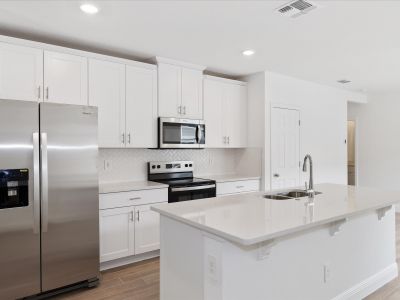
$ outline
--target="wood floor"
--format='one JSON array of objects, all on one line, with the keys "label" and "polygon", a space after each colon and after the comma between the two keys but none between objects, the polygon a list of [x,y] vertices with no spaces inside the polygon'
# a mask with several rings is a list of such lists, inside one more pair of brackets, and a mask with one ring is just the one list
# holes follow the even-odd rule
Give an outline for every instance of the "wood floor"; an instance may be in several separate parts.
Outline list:
[{"label": "wood floor", "polygon": [[[159,300],[159,259],[155,258],[150,260],[138,263],[132,265],[103,272],[100,285],[96,288],[81,290],[53,298],[59,300]],[[400,300],[400,276],[398,278],[389,283],[382,288],[366,298],[365,300]],[[400,212],[396,216],[396,233],[397,261],[400,266]]]}]

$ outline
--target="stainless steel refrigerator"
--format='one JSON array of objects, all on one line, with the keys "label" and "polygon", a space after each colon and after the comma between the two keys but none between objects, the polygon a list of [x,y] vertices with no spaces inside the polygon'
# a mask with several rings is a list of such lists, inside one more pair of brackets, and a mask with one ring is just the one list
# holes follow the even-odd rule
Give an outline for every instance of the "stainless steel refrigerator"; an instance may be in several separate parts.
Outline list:
[{"label": "stainless steel refrigerator", "polygon": [[97,154],[97,109],[93,107],[19,101],[0,100],[0,299],[15,299],[47,292],[74,284],[87,285],[96,284],[99,274],[99,242]]}]

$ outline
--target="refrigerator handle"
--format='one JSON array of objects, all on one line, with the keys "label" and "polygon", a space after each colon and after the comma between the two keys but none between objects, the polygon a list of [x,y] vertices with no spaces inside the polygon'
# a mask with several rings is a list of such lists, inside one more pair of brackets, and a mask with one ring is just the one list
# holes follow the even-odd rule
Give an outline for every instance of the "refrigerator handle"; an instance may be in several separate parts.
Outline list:
[{"label": "refrigerator handle", "polygon": [[48,173],[47,140],[47,133],[41,133],[41,152],[42,164],[41,169],[42,173],[41,184],[42,182],[41,191],[42,195],[41,193],[42,219],[42,232],[47,232],[48,228]]},{"label": "refrigerator handle", "polygon": [[33,230],[34,234],[39,234],[40,230],[40,154],[39,133],[34,131],[33,136],[33,213],[34,221]]}]

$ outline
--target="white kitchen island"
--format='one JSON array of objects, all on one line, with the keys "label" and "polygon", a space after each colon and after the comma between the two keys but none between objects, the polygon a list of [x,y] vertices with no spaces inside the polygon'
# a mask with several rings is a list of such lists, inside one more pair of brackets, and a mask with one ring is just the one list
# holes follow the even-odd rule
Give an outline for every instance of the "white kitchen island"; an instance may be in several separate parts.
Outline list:
[{"label": "white kitchen island", "polygon": [[316,185],[315,190],[322,192],[311,201],[307,198],[284,200],[271,200],[263,197],[264,193],[251,193],[160,205],[153,207],[161,216],[161,300],[292,300],[361,299],[394,278],[398,275],[395,247],[395,212],[393,204],[400,202],[400,193],[330,184]]}]

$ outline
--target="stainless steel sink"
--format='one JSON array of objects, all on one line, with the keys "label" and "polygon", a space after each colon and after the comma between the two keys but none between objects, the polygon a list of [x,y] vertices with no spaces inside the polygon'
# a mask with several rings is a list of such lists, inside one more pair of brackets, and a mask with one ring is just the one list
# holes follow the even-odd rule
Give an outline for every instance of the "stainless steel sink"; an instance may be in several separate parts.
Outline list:
[{"label": "stainless steel sink", "polygon": [[288,200],[293,198],[291,197],[286,196],[282,195],[276,194],[273,194],[269,195],[264,195],[264,198],[275,200]]},{"label": "stainless steel sink", "polygon": [[[291,191],[277,193],[275,194],[270,194],[264,195],[264,198],[275,200],[286,200],[300,198],[304,197],[308,197],[308,195],[307,191],[303,190],[289,190]],[[322,194],[321,192],[317,192],[317,191],[313,193],[316,195]]]}]

